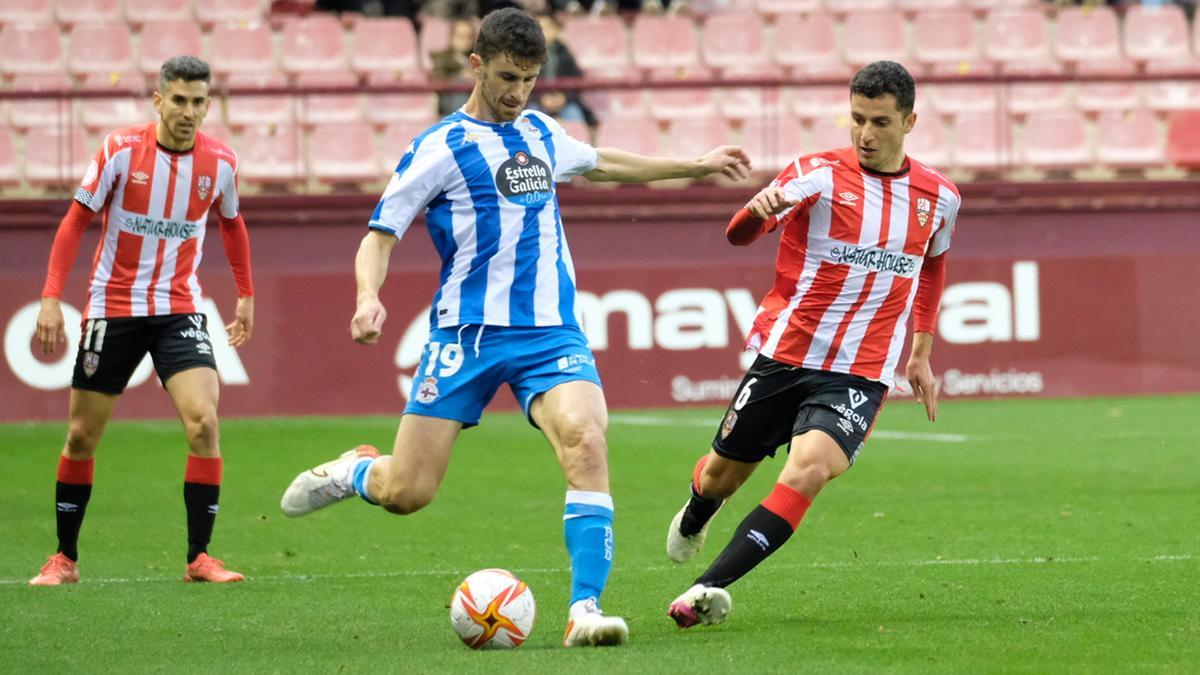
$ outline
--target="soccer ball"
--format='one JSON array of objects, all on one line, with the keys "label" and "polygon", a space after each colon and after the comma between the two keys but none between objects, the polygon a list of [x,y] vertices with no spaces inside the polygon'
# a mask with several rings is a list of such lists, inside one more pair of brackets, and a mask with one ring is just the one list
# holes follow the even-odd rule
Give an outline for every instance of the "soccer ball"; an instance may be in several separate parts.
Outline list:
[{"label": "soccer ball", "polygon": [[484,569],[469,575],[455,590],[450,607],[450,616],[453,628],[461,640],[472,649],[509,649],[517,647],[528,638],[534,625],[536,606],[532,592],[527,585],[508,571],[501,569]]}]

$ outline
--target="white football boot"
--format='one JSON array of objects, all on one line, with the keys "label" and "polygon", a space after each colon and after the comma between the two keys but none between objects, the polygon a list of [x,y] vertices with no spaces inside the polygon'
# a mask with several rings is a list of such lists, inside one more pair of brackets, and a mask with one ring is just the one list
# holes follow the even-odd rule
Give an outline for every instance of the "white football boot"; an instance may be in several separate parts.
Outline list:
[{"label": "white football boot", "polygon": [[687,628],[702,623],[706,625],[718,624],[724,621],[732,608],[732,600],[730,595],[725,589],[717,587],[707,587],[696,583],[669,605],[668,614],[680,628]]},{"label": "white football boot", "polygon": [[361,459],[379,456],[379,451],[372,445],[360,445],[343,453],[336,459],[319,465],[298,475],[284,492],[281,501],[281,508],[286,516],[295,517],[306,515],[329,505],[355,496],[353,485],[353,471],[355,466]]},{"label": "white football boot", "polygon": [[[682,563],[691,559],[703,546],[705,542],[709,525],[712,521],[712,517],[695,535],[685,537],[680,531],[682,519],[687,507],[687,503],[680,509],[671,521],[667,534],[666,549],[669,559],[677,563]],[[724,506],[723,501],[713,516]]]},{"label": "white football boot", "polygon": [[594,599],[590,598],[572,604],[570,609],[568,622],[563,641],[564,647],[589,646],[613,646],[625,643],[628,637],[628,629],[625,621],[619,617],[605,616]]}]

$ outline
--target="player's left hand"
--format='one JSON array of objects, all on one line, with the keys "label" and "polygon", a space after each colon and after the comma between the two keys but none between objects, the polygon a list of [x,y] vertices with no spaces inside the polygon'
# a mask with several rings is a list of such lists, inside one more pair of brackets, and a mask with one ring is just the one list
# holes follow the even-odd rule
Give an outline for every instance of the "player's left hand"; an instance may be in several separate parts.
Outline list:
[{"label": "player's left hand", "polygon": [[937,416],[937,385],[933,375],[930,363],[927,358],[910,358],[906,368],[906,375],[912,388],[914,397],[918,402],[924,404],[928,419],[932,422],[936,422]]},{"label": "player's left hand", "polygon": [[740,146],[719,146],[697,159],[698,170],[697,177],[702,177],[719,172],[729,178],[736,180],[741,180],[749,177],[752,169],[749,157]]},{"label": "player's left hand", "polygon": [[234,320],[225,327],[228,334],[228,344],[236,348],[245,344],[250,340],[253,326],[254,302],[252,297],[239,297],[237,301]]}]

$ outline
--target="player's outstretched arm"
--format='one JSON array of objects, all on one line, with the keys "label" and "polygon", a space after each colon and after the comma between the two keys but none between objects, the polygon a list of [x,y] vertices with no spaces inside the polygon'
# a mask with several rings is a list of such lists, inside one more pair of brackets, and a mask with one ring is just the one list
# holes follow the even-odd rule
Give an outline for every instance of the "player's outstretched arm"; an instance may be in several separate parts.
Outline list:
[{"label": "player's outstretched arm", "polygon": [[751,163],[745,152],[738,146],[719,146],[698,158],[687,160],[646,156],[613,148],[597,148],[598,161],[595,169],[584,174],[587,179],[596,182],[611,182],[642,183],[657,180],[681,178],[700,178],[716,173],[738,180],[746,178],[750,175]]},{"label": "player's outstretched arm", "polygon": [[350,326],[353,339],[363,344],[375,344],[379,339],[387,313],[379,299],[378,293],[386,278],[390,254],[397,240],[393,234],[372,230],[362,240],[355,259],[355,270],[357,286],[356,311]]},{"label": "player's outstretched arm", "polygon": [[937,386],[931,369],[930,358],[933,341],[933,333],[921,332],[914,332],[912,350],[906,368],[906,375],[912,388],[915,399],[920,403],[924,404],[928,418],[931,422],[935,422],[937,418]]}]

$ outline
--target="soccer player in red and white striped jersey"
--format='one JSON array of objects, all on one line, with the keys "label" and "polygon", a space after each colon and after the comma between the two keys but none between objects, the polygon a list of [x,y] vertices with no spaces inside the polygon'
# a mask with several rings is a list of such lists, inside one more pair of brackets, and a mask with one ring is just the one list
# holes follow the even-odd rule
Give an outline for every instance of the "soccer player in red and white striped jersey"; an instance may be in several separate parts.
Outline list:
[{"label": "soccer player in red and white striped jersey", "polygon": [[761,303],[746,344],[760,353],[731,402],[709,453],[695,464],[689,500],[669,525],[667,555],[678,563],[689,559],[702,547],[711,517],[767,457],[786,444],[789,454],[772,493],[741,522],[731,541],[702,575],[670,605],[668,614],[682,627],[722,622],[733,604],[726,588],[787,542],[820,490],[854,463],[892,386],[911,312],[915,335],[905,373],[930,422],[936,420],[936,387],[929,362],[936,316],[944,283],[945,263],[960,203],[959,192],[948,178],[904,154],[903,141],[916,122],[914,81],[902,65],[882,60],[857,72],[850,85],[851,146],[798,158],[735,215],[726,231],[734,245],[748,245],[765,234],[781,231],[774,285]]},{"label": "soccer player in red and white striped jersey", "polygon": [[95,451],[117,400],[137,366],[149,352],[158,375],[177,408],[185,429],[189,448],[184,485],[188,535],[186,581],[231,582],[244,578],[206,553],[217,511],[222,467],[218,439],[218,379],[197,276],[209,212],[215,208],[238,291],[234,321],[227,328],[232,347],[248,342],[253,324],[253,293],[248,234],[238,206],[236,153],[199,130],[209,106],[210,67],[198,58],[183,55],[164,62],[153,98],[159,120],[109,133],[94,158],[55,237],[37,325],[37,337],[46,354],[66,340],[60,298],[83,233],[98,211],[102,217],[101,239],[94,257],[82,337],[72,381],[67,439],[59,460],[56,492],[58,549],[30,584],[55,585],[79,581],[77,539],[91,491]]}]

